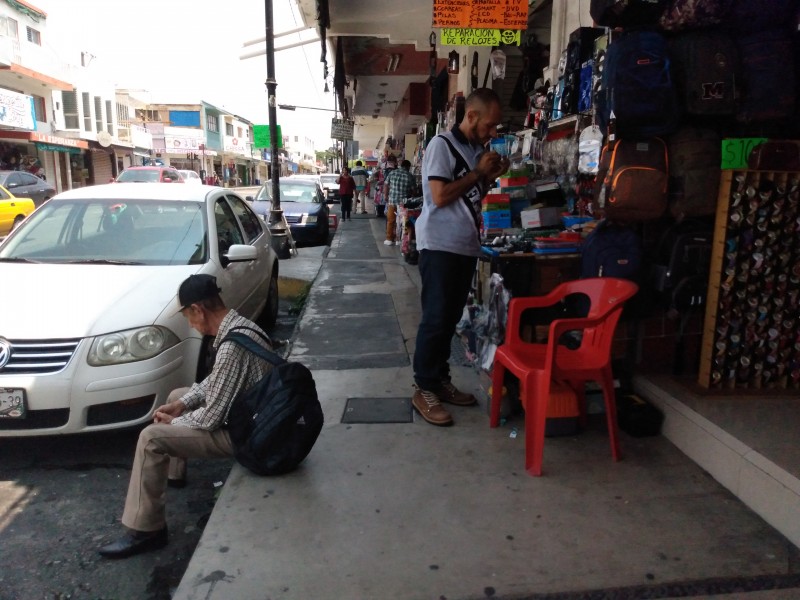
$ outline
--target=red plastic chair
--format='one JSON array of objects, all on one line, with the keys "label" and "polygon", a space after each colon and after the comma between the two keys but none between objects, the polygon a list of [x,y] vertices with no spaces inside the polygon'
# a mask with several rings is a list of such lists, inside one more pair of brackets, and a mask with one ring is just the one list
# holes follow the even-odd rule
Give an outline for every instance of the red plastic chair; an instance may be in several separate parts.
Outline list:
[{"label": "red plastic chair", "polygon": [[[637,292],[638,286],[630,281],[614,278],[593,278],[565,282],[544,296],[513,298],[509,304],[505,341],[495,353],[492,379],[492,395],[490,403],[490,427],[497,427],[499,423],[502,393],[505,371],[509,371],[520,380],[520,399],[525,411],[525,433],[526,471],[535,476],[541,476],[546,415],[552,380],[562,381],[570,386],[577,394],[582,423],[586,420],[585,381],[597,381],[603,390],[612,455],[615,462],[621,458],[617,435],[616,409],[610,356],[613,336],[625,302]],[[544,344],[524,342],[520,337],[521,315],[527,309],[555,306],[570,294],[585,294],[591,304],[586,318],[567,318],[554,320],[549,326],[548,342]],[[576,330],[582,331],[580,346],[575,350],[558,343],[563,333]]]}]

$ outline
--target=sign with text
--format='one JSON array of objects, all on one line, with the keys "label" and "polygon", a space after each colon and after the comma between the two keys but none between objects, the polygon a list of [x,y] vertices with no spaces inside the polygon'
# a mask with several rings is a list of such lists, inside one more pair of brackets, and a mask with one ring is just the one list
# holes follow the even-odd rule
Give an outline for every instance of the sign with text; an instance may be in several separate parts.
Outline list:
[{"label": "sign with text", "polygon": [[442,28],[479,28],[502,29],[527,29],[528,13],[528,0],[433,0],[433,15],[432,26]]},{"label": "sign with text", "polygon": [[350,120],[333,118],[331,124],[331,133],[330,137],[333,139],[344,140],[353,140],[354,121]]},{"label": "sign with text", "polygon": [[496,29],[444,28],[442,28],[440,45],[477,46],[499,46],[501,43],[507,45],[521,45],[521,30],[504,29]]},{"label": "sign with text", "polygon": [[760,137],[758,138],[736,138],[726,139],[722,140],[721,169],[748,169],[748,160],[750,153],[755,146],[767,141],[767,138]]},{"label": "sign with text", "polygon": [[[254,148],[262,148],[271,149],[271,138],[268,125],[253,125]],[[276,124],[277,134],[277,148],[283,148],[281,126]]]}]

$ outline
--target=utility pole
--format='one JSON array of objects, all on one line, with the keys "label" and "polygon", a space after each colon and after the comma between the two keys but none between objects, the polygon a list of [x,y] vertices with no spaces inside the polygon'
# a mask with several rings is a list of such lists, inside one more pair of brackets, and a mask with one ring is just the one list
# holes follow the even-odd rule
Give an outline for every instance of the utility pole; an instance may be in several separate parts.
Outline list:
[{"label": "utility pole", "polygon": [[284,252],[285,248],[294,246],[290,231],[285,221],[280,203],[279,164],[277,130],[277,109],[274,52],[274,29],[272,0],[265,0],[265,22],[267,77],[266,84],[268,95],[268,124],[270,136],[272,200],[269,221],[273,247],[280,257],[282,253],[287,258],[292,254]]}]

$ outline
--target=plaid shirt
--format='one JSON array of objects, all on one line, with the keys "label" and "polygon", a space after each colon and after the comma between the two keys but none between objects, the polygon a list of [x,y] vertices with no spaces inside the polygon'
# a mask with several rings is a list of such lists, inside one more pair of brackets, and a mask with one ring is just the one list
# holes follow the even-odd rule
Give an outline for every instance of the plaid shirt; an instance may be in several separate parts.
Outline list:
[{"label": "plaid shirt", "polygon": [[[216,430],[223,425],[233,399],[243,390],[248,389],[254,385],[273,367],[232,341],[220,347],[220,342],[233,327],[247,327],[263,331],[251,321],[241,316],[234,310],[230,310],[221,323],[214,344],[217,354],[211,373],[199,383],[194,383],[188,392],[179,399],[191,410],[172,420],[171,424],[197,429]],[[245,329],[239,331],[264,345],[264,340],[255,333]]]},{"label": "plaid shirt", "polygon": [[416,179],[409,171],[403,168],[398,168],[387,175],[385,182],[388,187],[388,203],[396,205],[400,203],[404,199],[413,197],[416,187]]}]

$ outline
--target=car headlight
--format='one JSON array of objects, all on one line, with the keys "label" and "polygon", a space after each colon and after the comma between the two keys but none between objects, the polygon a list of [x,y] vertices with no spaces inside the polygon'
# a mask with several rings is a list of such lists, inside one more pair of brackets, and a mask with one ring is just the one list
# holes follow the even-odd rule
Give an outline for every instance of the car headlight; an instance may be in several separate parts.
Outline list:
[{"label": "car headlight", "polygon": [[305,223],[309,224],[313,224],[317,222],[317,215],[307,215],[304,220]]},{"label": "car headlight", "polygon": [[87,361],[91,366],[102,366],[134,362],[151,358],[180,342],[176,335],[168,329],[160,326],[148,326],[135,329],[103,335],[95,338],[90,349]]}]

